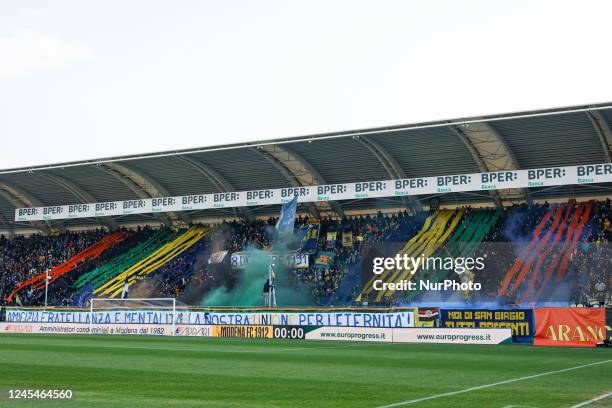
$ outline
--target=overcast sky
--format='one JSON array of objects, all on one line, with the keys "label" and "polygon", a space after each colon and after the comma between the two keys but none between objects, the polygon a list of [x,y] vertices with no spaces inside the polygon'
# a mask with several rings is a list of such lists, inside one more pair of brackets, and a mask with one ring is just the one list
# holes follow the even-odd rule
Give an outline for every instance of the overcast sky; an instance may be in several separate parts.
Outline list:
[{"label": "overcast sky", "polygon": [[6,0],[0,1],[0,128],[2,169],[67,161],[228,143],[522,110],[612,101],[612,55],[610,51],[612,2],[608,1],[328,1],[125,1],[30,1]]}]

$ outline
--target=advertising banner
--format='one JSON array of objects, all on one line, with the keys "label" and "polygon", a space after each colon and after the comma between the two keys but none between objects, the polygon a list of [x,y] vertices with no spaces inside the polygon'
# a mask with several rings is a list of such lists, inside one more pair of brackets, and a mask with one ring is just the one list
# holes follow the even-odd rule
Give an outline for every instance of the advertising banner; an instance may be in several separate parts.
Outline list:
[{"label": "advertising banner", "polygon": [[175,328],[175,336],[198,337],[212,337],[212,325],[176,325]]},{"label": "advertising banner", "polygon": [[269,326],[225,325],[214,325],[212,332],[213,337],[232,338],[273,338],[273,327]]},{"label": "advertising banner", "polygon": [[376,342],[380,342],[391,343],[393,338],[392,329],[376,328],[353,328],[331,327],[326,327],[324,328],[314,328],[306,333],[305,338],[311,340],[336,341],[353,341]]},{"label": "advertising banner", "polygon": [[539,308],[535,309],[535,319],[536,329],[534,345],[539,346],[561,346],[584,347],[595,347],[597,343],[603,342],[610,327],[606,325],[606,311],[602,308],[556,308]]},{"label": "advertising banner", "polygon": [[2,322],[0,325],[0,333],[18,333],[41,334],[80,334],[87,335],[91,334],[96,335],[144,335],[167,336],[172,335],[172,325],[152,325],[130,324],[86,324],[64,323],[16,323]]},{"label": "advertising banner", "polygon": [[[175,336],[235,338],[256,339],[283,339],[335,341],[352,341],[398,343],[433,343],[456,344],[503,344],[511,341],[511,329],[461,329],[350,327],[329,326],[325,327],[309,326],[281,325],[176,325],[174,329]],[[123,324],[86,324],[64,323],[15,323],[5,322],[0,324],[0,333],[53,334],[97,335],[130,335],[173,336],[173,325]]]},{"label": "advertising banner", "polygon": [[399,343],[426,343],[449,344],[508,344],[512,342],[511,328],[467,329],[423,328],[353,328],[331,327],[319,327],[317,328],[307,328],[305,338],[311,340],[334,341],[353,341]]},{"label": "advertising banner", "polygon": [[441,326],[449,328],[502,328],[507,327],[512,329],[512,336],[516,342],[532,342],[535,332],[535,328],[533,322],[533,309],[527,309],[498,310],[478,309],[466,310],[456,309],[441,309]]},{"label": "advertising banner", "polygon": [[232,338],[236,338],[273,339],[298,340],[305,339],[306,333],[310,330],[316,329],[318,327],[310,326],[282,325],[266,326],[253,326],[219,325],[213,325],[211,334],[213,337]]},{"label": "advertising banner", "polygon": [[417,328],[413,329],[393,329],[393,343],[430,343],[453,344],[507,344],[512,342],[512,332],[510,328],[497,328],[477,329],[461,328],[463,329],[441,328]]},{"label": "advertising banner", "polygon": [[[403,309],[399,311],[380,312],[360,311],[304,311],[270,312],[263,311],[251,312],[232,312],[197,310],[199,311],[178,311],[175,321],[177,325],[256,325],[313,326],[368,327],[415,327],[415,309]],[[172,311],[146,310],[129,310],[96,311],[92,313],[87,310],[40,310],[8,308],[6,314],[6,322],[17,323],[46,323],[87,325],[91,324],[148,325],[171,325],[173,321]]]},{"label": "advertising banner", "polygon": [[299,203],[409,196],[429,194],[442,194],[471,191],[478,191],[602,183],[612,182],[612,163],[573,166],[451,175],[405,179],[360,182],[340,184],[307,186],[234,192],[229,192],[106,202],[39,207],[19,208],[15,210],[15,221],[20,222],[63,219],[101,217],[160,212],[175,212],[179,211],[281,204],[286,204],[298,195]]}]

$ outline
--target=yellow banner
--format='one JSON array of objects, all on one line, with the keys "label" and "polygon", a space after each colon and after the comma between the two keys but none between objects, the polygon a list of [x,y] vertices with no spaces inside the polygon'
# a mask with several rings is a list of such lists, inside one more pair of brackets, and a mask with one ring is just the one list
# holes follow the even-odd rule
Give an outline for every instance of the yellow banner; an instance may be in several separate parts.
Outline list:
[{"label": "yellow banner", "polygon": [[213,325],[212,337],[233,338],[273,338],[273,326],[264,326],[242,325]]}]

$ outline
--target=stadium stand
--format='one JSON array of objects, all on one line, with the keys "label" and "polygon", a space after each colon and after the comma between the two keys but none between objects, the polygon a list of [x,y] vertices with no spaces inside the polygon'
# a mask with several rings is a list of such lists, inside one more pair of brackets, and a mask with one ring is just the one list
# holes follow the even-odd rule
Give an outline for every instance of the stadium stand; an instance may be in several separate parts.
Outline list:
[{"label": "stadium stand", "polygon": [[177,235],[177,233],[168,228],[161,228],[151,235],[145,240],[121,255],[114,258],[108,262],[81,276],[73,285],[76,290],[82,290],[86,283],[91,283],[93,288],[96,289],[106,282],[111,280],[125,270],[139,262],[142,257],[146,257],[167,243],[172,241]]},{"label": "stadium stand", "polygon": [[115,232],[104,237],[99,241],[79,252],[65,262],[58,265],[49,270],[42,273],[26,281],[19,282],[13,291],[8,295],[7,300],[11,301],[15,295],[29,287],[37,289],[45,288],[46,285],[51,285],[60,277],[74,270],[79,265],[89,260],[98,258],[103,252],[107,250],[118,242],[122,241],[128,235],[123,232]]},{"label": "stadium stand", "polygon": [[[54,236],[45,236],[37,234],[29,236],[17,236],[10,238],[0,235],[0,265],[2,273],[0,275],[0,295],[3,300],[13,291],[20,282],[29,280],[45,271],[63,263],[97,241],[105,235],[104,230],[91,230],[93,231],[67,232]],[[33,293],[33,287],[19,296],[24,300]]]},{"label": "stadium stand", "polygon": [[155,251],[127,269],[123,272],[107,281],[94,290],[94,294],[101,297],[107,297],[114,298],[121,294],[125,281],[130,287],[136,282],[137,277],[143,277],[151,273],[188,249],[199,241],[209,232],[207,227],[192,227],[172,241],[164,245]]},{"label": "stadium stand", "polygon": [[[503,212],[503,209],[488,210],[490,209],[467,209],[465,218],[444,247],[437,252],[437,257],[444,258],[449,256],[454,257],[473,257],[485,237],[496,224]],[[438,270],[425,268],[417,272],[416,276],[420,279],[426,279],[431,282],[439,282],[447,277],[452,276],[452,269],[444,266]],[[415,297],[423,291],[418,289],[410,293],[409,300]],[[470,271],[466,271],[466,276],[468,280],[474,281],[474,274]],[[468,298],[471,293],[466,292]]]},{"label": "stadium stand", "polygon": [[[537,183],[524,187],[498,189],[491,180],[468,192],[445,188],[416,195],[396,191],[395,196],[369,196],[367,189],[383,180],[421,181],[426,177],[443,179],[479,173],[506,176],[518,171],[543,171],[542,179],[566,166],[598,166],[594,171],[610,173],[612,108],[604,104],[447,121],[283,139],[255,145],[236,145],[115,158],[0,171],[0,298],[3,303],[41,305],[45,271],[50,270],[49,303],[66,306],[90,283],[98,296],[119,296],[127,279],[132,293],[186,298],[190,304],[199,304],[210,291],[222,286],[232,287],[240,278],[241,270],[230,265],[232,255],[242,252],[279,250],[274,233],[280,206],[263,202],[238,206],[219,204],[237,191],[255,194],[266,189],[286,189],[287,197],[310,187],[362,183],[365,190],[349,198],[298,203],[294,242],[281,249],[296,252],[304,231],[312,235],[317,224],[316,238],[304,252],[308,255],[308,267],[289,268],[295,287],[308,292],[316,305],[382,304],[386,305],[429,300],[427,293],[416,291],[406,298],[389,291],[373,293],[361,276],[362,264],[376,248],[383,247],[387,257],[399,254],[463,257],[470,256],[486,258],[485,271],[469,271],[460,279],[450,268],[420,269],[415,278],[469,280],[481,282],[484,290],[468,299],[457,293],[441,293],[441,299],[477,303],[486,299],[505,304],[564,302],[587,304],[610,301],[611,182],[590,182],[588,177],[550,186]],[[48,182],[39,171],[64,178],[98,200],[101,210]],[[150,213],[137,210],[144,200],[171,201],[177,207],[162,211],[152,203]],[[405,271],[388,269],[384,274],[393,280],[416,279]],[[215,206],[191,208],[206,195],[214,195]],[[30,203],[38,203],[52,212],[45,214]],[[62,209],[66,216],[54,220],[54,211]],[[109,207],[120,202],[127,207]]]},{"label": "stadium stand", "polygon": [[[468,278],[483,283],[486,292],[501,302],[518,304],[531,302],[564,301],[587,304],[606,300],[606,292],[598,289],[598,283],[609,281],[610,250],[608,244],[612,236],[610,200],[579,203],[571,200],[566,204],[515,205],[504,209],[462,208],[410,214],[406,212],[322,219],[316,249],[312,254],[309,268],[289,271],[309,287],[317,305],[352,304],[357,300],[385,304],[398,304],[417,300],[427,294],[417,291],[406,298],[398,298],[389,293],[379,293],[372,298],[358,299],[361,285],[360,263],[371,245],[401,242],[398,253],[447,255],[451,251],[453,256],[483,256],[491,261],[484,272],[472,272]],[[227,261],[219,265],[209,263],[213,250],[224,250],[231,254],[252,248],[268,249],[272,246],[274,218],[251,222],[234,220],[207,227],[197,226],[181,231],[165,227],[154,229],[150,227],[104,235],[101,231],[64,234],[53,238],[38,235],[0,239],[3,258],[0,290],[6,303],[41,304],[40,270],[51,269],[50,298],[58,305],[70,304],[75,295],[89,282],[98,294],[111,297],[119,296],[127,279],[133,292],[160,297],[169,296],[179,298],[194,288],[205,286],[196,302],[209,290],[224,283],[213,268],[228,276],[233,273]],[[436,281],[455,276],[449,268],[420,270],[417,276]],[[323,266],[314,264],[314,260],[321,251],[333,254],[331,263]],[[327,241],[327,232],[351,234],[349,246],[340,239]],[[497,244],[506,245],[513,243],[523,245],[518,253],[500,250]],[[31,252],[24,263],[10,262],[12,255]],[[310,222],[307,216],[296,221],[296,233]],[[390,271],[397,279],[410,278],[405,271]],[[571,287],[571,292],[554,293],[561,287]]]}]

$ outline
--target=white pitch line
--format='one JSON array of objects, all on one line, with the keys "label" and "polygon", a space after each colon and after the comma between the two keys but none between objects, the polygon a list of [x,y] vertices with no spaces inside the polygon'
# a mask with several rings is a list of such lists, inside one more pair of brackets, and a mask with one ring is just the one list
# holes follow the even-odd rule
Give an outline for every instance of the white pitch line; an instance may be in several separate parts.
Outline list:
[{"label": "white pitch line", "polygon": [[571,407],[569,408],[577,408],[585,406],[597,401],[607,398],[612,396],[612,392],[610,392],[608,393],[594,398],[587,401],[582,402]]},{"label": "white pitch line", "polygon": [[501,408],[538,408],[536,407],[520,405],[508,405]]},{"label": "white pitch line", "polygon": [[412,404],[429,400],[441,398],[470,392],[516,382],[541,377],[566,372],[579,369],[612,362],[612,359],[602,361],[559,370],[546,372],[523,377],[501,381],[499,382],[472,387],[466,389],[429,396],[416,399],[403,401],[377,407],[378,408],[390,408]]}]

